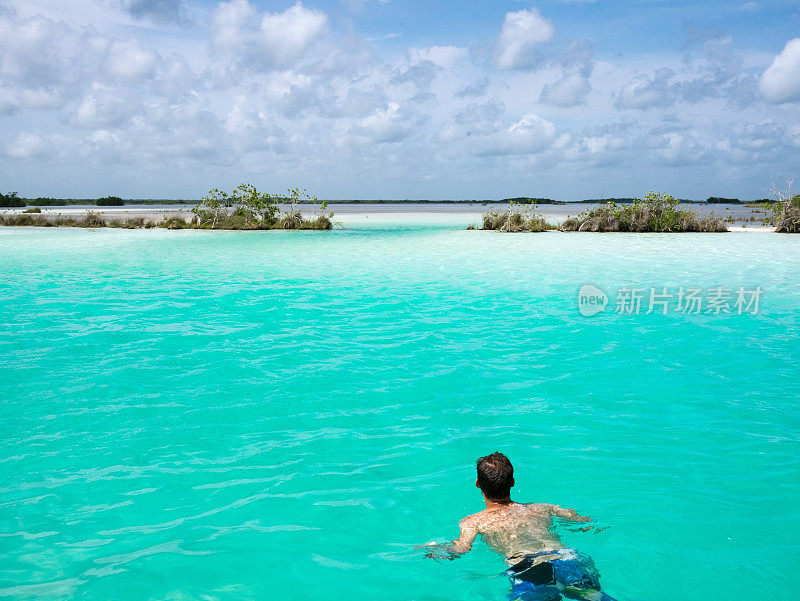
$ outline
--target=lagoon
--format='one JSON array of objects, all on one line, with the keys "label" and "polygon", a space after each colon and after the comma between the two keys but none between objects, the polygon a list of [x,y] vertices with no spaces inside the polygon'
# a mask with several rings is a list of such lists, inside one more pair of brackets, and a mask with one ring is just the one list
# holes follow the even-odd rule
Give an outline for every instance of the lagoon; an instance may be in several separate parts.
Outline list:
[{"label": "lagoon", "polygon": [[[458,518],[481,508],[474,484],[474,458],[499,449],[510,456],[518,472],[515,499],[558,503],[594,516],[601,531],[563,532],[565,542],[594,557],[606,591],[621,600],[800,598],[797,570],[800,486],[800,354],[800,238],[763,232],[670,235],[561,233],[507,235],[463,230],[479,213],[361,213],[336,215],[343,227],[329,232],[238,232],[8,228],[0,229],[0,290],[6,311],[0,327],[0,433],[4,442],[0,452],[0,597],[15,599],[504,599],[508,586],[501,559],[480,545],[459,561],[438,563],[425,559],[412,545],[455,537]],[[660,313],[616,314],[613,303],[620,289],[741,288],[764,290],[757,313]],[[577,290],[588,282],[609,294],[608,310],[587,318],[578,312]]]}]

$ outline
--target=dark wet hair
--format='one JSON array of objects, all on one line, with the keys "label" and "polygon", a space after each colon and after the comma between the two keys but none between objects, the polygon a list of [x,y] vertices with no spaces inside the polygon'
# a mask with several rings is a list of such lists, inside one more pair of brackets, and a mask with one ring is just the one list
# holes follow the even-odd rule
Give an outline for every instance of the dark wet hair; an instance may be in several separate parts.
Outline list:
[{"label": "dark wet hair", "polygon": [[507,499],[510,495],[510,490],[513,485],[513,467],[509,459],[503,453],[495,452],[487,456],[477,459],[477,475],[478,485],[486,497],[490,499]]}]

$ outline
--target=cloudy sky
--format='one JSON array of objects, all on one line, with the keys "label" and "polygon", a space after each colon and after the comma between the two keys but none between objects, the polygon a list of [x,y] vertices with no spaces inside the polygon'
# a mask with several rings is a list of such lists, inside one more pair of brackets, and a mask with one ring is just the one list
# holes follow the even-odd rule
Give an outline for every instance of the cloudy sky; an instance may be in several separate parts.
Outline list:
[{"label": "cloudy sky", "polygon": [[230,188],[243,181],[273,193],[295,185],[327,198],[498,198],[521,195],[570,199],[638,195],[653,189],[695,199],[709,195],[763,198],[774,179],[800,175],[800,2],[784,0],[596,0],[484,1],[360,0],[293,1],[239,0],[0,0],[0,192],[18,191],[22,196],[197,198],[213,187]]}]

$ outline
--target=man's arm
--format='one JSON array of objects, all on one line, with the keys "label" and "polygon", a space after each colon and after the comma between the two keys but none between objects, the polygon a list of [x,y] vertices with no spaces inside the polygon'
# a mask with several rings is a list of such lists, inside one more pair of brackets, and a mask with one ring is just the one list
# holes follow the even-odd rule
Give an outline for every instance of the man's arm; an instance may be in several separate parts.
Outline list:
[{"label": "man's arm", "polygon": [[461,555],[470,551],[473,543],[478,533],[476,525],[473,519],[470,518],[473,516],[469,516],[459,521],[460,533],[459,538],[452,541],[449,550],[450,552]]},{"label": "man's arm", "polygon": [[578,514],[574,509],[564,508],[557,505],[551,505],[550,508],[551,514],[562,519],[573,522],[587,522],[591,521],[591,517]]},{"label": "man's arm", "polygon": [[438,560],[443,559],[451,560],[457,558],[470,550],[478,532],[477,528],[470,515],[459,522],[460,530],[460,536],[449,544],[436,543],[434,542],[417,546],[418,549],[425,549],[427,557]]}]

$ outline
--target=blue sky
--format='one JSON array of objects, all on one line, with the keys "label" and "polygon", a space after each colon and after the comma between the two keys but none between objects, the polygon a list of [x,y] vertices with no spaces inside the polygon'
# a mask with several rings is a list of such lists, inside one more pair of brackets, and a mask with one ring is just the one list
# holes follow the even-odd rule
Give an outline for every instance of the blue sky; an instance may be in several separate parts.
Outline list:
[{"label": "blue sky", "polygon": [[387,0],[333,0],[305,3],[251,0],[0,0],[0,191],[16,191],[25,196],[197,198],[213,187],[231,188],[243,181],[273,193],[295,185],[328,198],[498,198],[521,195],[574,199],[645,194],[650,188],[693,199],[714,195],[756,198],[767,196],[773,180],[795,176],[800,160],[800,4],[786,1],[689,2],[600,0],[550,0],[538,2],[435,2]]}]

